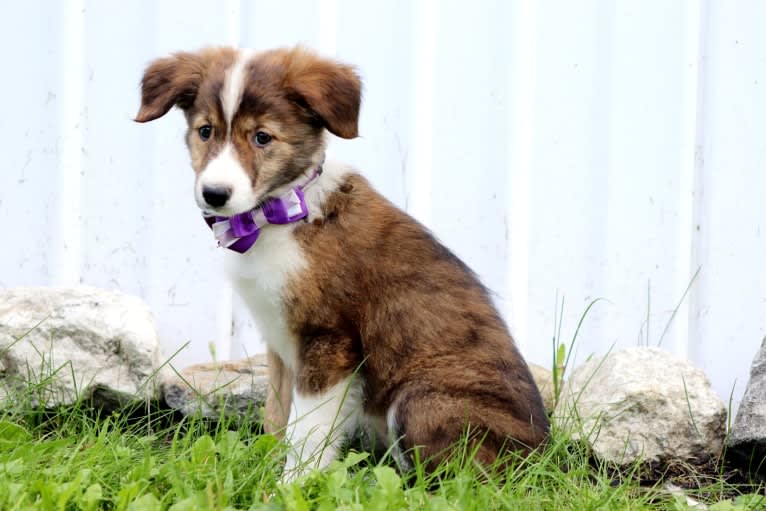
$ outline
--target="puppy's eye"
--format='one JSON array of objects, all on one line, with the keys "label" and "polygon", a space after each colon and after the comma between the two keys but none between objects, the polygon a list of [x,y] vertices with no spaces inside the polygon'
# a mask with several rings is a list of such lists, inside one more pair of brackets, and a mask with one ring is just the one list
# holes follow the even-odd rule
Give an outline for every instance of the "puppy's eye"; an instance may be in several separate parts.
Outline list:
[{"label": "puppy's eye", "polygon": [[255,135],[254,139],[256,146],[262,147],[268,144],[272,140],[272,136],[262,131],[258,131]]},{"label": "puppy's eye", "polygon": [[212,126],[208,125],[202,125],[198,130],[199,135],[202,140],[206,141],[211,137],[213,129]]}]

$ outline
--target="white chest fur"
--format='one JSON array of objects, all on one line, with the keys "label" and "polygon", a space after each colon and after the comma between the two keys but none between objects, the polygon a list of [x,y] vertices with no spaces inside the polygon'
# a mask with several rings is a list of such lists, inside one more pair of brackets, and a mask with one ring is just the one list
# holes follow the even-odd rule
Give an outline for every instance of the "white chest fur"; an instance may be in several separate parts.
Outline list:
[{"label": "white chest fur", "polygon": [[[234,286],[248,307],[264,339],[271,350],[277,353],[288,367],[296,368],[298,342],[289,329],[283,300],[288,282],[293,279],[299,279],[309,264],[301,247],[293,235],[293,231],[299,224],[284,225],[269,225],[264,227],[258,240],[248,252],[240,254],[225,249],[225,268]],[[336,190],[341,180],[350,170],[343,165],[328,161],[324,166],[324,173],[304,192],[309,213],[309,221],[321,217],[321,206],[326,196]]]},{"label": "white chest fur", "polygon": [[306,265],[302,250],[292,234],[293,226],[268,226],[262,233],[255,245],[245,254],[240,254],[227,250],[225,257],[225,267],[237,293],[239,293],[249,310],[263,338],[271,350],[277,353],[286,365],[291,368],[295,367],[297,355],[297,341],[288,328],[283,299],[287,283],[293,277],[299,277]]}]

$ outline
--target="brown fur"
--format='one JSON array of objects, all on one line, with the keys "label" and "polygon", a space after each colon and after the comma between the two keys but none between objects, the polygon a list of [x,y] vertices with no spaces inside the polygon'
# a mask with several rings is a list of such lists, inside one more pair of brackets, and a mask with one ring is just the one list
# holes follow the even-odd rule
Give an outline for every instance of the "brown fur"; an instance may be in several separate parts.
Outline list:
[{"label": "brown fur", "polygon": [[[357,372],[363,383],[366,413],[380,418],[395,404],[397,431],[406,448],[417,447],[436,464],[468,426],[482,442],[477,454],[480,461],[490,464],[505,447],[526,452],[546,441],[548,425],[541,398],[529,371],[484,288],[469,268],[413,219],[375,192],[366,180],[357,174],[349,174],[338,190],[325,199],[322,214],[293,231],[308,260],[308,271],[290,282],[283,298],[289,327],[299,344],[299,358],[293,375],[275,353],[269,353],[272,389],[266,406],[268,431],[277,431],[286,424],[292,388],[303,394],[317,394]],[[293,181],[312,167],[324,144],[323,129],[349,139],[357,135],[361,85],[352,68],[320,58],[301,48],[261,53],[247,67],[247,85],[233,121],[231,137],[239,159],[261,196]],[[218,98],[225,71],[235,57],[230,51],[219,49],[161,59],[149,67],[143,79],[142,106],[136,120],[143,122],[161,116],[175,103],[185,111],[189,125],[187,141],[197,173],[221,150],[227,130]],[[260,148],[251,142],[257,129],[273,135],[273,142]],[[214,134],[206,143],[197,136],[197,128],[206,123],[212,125]]]},{"label": "brown fur", "polygon": [[208,48],[196,53],[186,52],[179,52],[170,57],[155,60],[145,71],[142,81],[142,96],[141,107],[135,120],[142,123],[156,119],[166,114],[175,105],[185,110],[191,108],[198,100],[211,97],[206,92],[199,89],[210,75],[219,74],[233,62],[236,52],[229,48]]},{"label": "brown fur", "polygon": [[373,190],[364,178],[355,174],[325,203],[324,221],[300,226],[295,232],[309,258],[310,274],[292,282],[288,310],[292,328],[301,342],[301,364],[295,381],[299,390],[312,392],[344,380],[361,364],[368,414],[383,416],[391,402],[398,401],[397,422],[406,447],[425,446],[422,453],[438,462],[438,454],[456,440],[467,424],[485,440],[478,454],[482,461],[491,462],[502,444],[525,451],[537,446],[547,437],[548,423],[540,396],[529,371],[483,287],[471,271],[424,228]]}]

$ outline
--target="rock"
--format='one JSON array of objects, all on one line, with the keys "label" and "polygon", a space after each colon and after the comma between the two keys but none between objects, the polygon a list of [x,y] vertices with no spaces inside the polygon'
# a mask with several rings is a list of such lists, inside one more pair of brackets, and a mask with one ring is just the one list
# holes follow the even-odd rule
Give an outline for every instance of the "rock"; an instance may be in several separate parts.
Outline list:
[{"label": "rock", "polygon": [[660,349],[636,347],[613,353],[587,362],[573,371],[563,389],[561,398],[555,414],[560,423],[572,431],[573,438],[586,441],[600,459],[619,465],[626,465],[638,460],[654,466],[679,461],[694,464],[705,463],[721,454],[725,434],[727,410],[724,403],[712,389],[704,373],[687,361],[679,359]]},{"label": "rock", "polygon": [[528,365],[533,378],[541,394],[546,412],[550,414],[553,410],[555,405],[555,397],[552,372],[544,367],[530,363]]},{"label": "rock", "polygon": [[162,394],[167,405],[185,415],[199,414],[209,418],[218,418],[222,416],[235,417],[247,417],[258,413],[265,400],[268,387],[267,362],[265,354],[236,361],[192,365],[175,374],[166,376],[160,385]]},{"label": "rock", "polygon": [[82,286],[71,288],[17,288],[0,291],[0,402],[13,397],[28,395],[32,404],[50,406],[70,404],[83,397],[90,397],[97,403],[93,391],[98,388],[98,395],[114,394],[110,398],[125,400],[127,396],[145,399],[157,394],[152,379],[160,364],[160,346],[152,315],[145,304],[137,298],[117,292]]},{"label": "rock", "polygon": [[[161,392],[167,405],[185,415],[199,414],[211,418],[219,418],[222,411],[228,416],[235,416],[258,410],[264,404],[268,387],[267,360],[266,355],[259,355],[241,360],[218,363],[197,364],[183,369],[180,373],[166,376],[161,383]],[[543,398],[547,412],[552,412],[554,402],[552,378],[551,372],[541,366],[529,364],[530,370]]]},{"label": "rock", "polygon": [[732,428],[728,444],[729,452],[735,458],[744,462],[744,468],[757,471],[766,474],[766,338],[764,338],[751,366],[749,379]]}]

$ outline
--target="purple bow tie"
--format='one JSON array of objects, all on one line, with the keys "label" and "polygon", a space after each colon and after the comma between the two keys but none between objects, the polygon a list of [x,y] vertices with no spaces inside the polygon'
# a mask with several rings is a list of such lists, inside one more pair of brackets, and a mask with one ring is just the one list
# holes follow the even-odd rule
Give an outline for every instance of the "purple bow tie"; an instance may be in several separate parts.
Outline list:
[{"label": "purple bow tie", "polygon": [[219,246],[228,248],[239,253],[245,253],[254,245],[260,234],[260,229],[267,224],[281,225],[291,223],[305,218],[309,215],[304,194],[304,189],[319,177],[322,171],[320,166],[305,183],[294,187],[281,196],[268,199],[252,210],[229,217],[211,216],[203,216],[212,230]]}]

